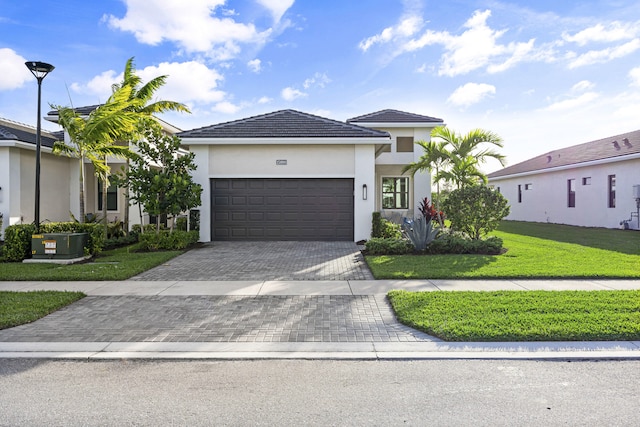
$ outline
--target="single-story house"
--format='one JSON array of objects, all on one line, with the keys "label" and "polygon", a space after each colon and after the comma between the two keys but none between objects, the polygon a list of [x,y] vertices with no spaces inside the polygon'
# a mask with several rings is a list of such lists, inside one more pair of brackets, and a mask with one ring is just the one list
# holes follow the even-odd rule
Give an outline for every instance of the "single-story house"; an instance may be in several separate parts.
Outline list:
[{"label": "single-story house", "polygon": [[593,227],[640,229],[640,221],[638,217],[640,210],[640,130],[639,130],[552,151],[487,175],[491,186],[499,190],[510,202],[511,211],[506,219],[535,222],[544,222]]},{"label": "single-story house", "polygon": [[[33,222],[35,211],[35,186],[36,128],[9,120],[0,118],[0,214],[2,218],[2,228],[0,232],[1,237],[5,228],[10,225]],[[41,131],[41,184],[40,221],[52,220],[50,221],[69,220],[70,198],[69,183],[72,179],[71,166],[71,159],[54,155],[50,152],[54,142],[62,137],[62,132],[51,133],[46,131]]]},{"label": "single-story house", "polygon": [[195,157],[197,167],[193,179],[204,187],[200,209],[200,240],[204,242],[219,240],[334,240],[357,241],[370,238],[372,213],[380,210],[412,217],[422,199],[431,195],[430,174],[402,175],[403,166],[419,159],[423,152],[415,149],[414,141],[429,140],[431,129],[444,123],[441,119],[394,110],[385,110],[353,118],[343,122],[293,110],[282,110],[178,133]]}]

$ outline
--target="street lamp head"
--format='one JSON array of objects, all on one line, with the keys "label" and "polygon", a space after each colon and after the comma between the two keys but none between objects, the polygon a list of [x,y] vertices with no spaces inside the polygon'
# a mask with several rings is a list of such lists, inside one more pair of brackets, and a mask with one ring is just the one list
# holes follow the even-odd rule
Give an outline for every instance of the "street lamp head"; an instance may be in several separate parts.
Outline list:
[{"label": "street lamp head", "polygon": [[26,61],[25,64],[35,77],[40,81],[49,73],[55,68],[53,65],[47,63],[36,61]]}]

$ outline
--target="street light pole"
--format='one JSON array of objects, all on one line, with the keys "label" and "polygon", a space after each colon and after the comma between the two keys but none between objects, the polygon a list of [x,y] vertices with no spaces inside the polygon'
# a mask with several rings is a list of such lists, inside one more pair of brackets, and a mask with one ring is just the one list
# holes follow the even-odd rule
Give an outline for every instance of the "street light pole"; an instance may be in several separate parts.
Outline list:
[{"label": "street light pole", "polygon": [[27,67],[36,78],[38,83],[37,119],[36,148],[35,186],[35,205],[34,218],[36,230],[36,234],[40,232],[40,174],[41,140],[41,85],[44,78],[55,68],[54,66],[43,62],[33,61],[24,62]]}]

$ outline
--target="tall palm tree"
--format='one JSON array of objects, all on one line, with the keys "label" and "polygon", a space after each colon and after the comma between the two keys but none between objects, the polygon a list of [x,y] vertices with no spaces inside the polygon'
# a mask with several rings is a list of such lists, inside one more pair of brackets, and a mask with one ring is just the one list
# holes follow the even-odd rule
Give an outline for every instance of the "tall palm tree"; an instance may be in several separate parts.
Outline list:
[{"label": "tall palm tree", "polygon": [[[161,100],[152,102],[155,93],[159,89],[166,83],[167,75],[159,76],[142,85],[142,79],[137,75],[133,56],[126,61],[123,74],[123,78],[121,82],[112,86],[114,92],[124,87],[129,87],[131,91],[128,99],[134,103],[129,107],[132,112],[139,114],[141,121],[140,126],[145,127],[146,120],[154,120],[152,115],[169,111],[177,111],[191,113],[186,105],[172,101]],[[128,235],[129,223],[129,189],[125,193],[125,209],[123,222],[125,231]],[[136,142],[135,134],[132,134],[127,140],[129,145]],[[129,161],[128,158],[125,167],[125,175],[129,168]],[[103,198],[106,198],[106,189],[103,189]],[[106,209],[106,202],[103,200],[103,210]]]},{"label": "tall palm tree", "polygon": [[83,117],[71,107],[51,106],[58,111],[59,123],[65,130],[70,138],[70,146],[63,141],[56,141],[53,148],[54,154],[76,157],[80,165],[79,189],[80,215],[80,221],[85,222],[85,171],[84,164],[87,159],[94,167],[97,176],[108,181],[109,167],[106,163],[106,156],[128,157],[132,154],[128,148],[112,144],[112,141],[119,139],[134,132],[138,122],[138,117],[129,110],[134,103],[129,99],[131,90],[127,87],[123,87],[113,93],[106,102],[91,112],[87,117]]},{"label": "tall palm tree", "polygon": [[445,142],[450,148],[451,155],[462,159],[471,156],[480,164],[484,163],[489,157],[498,160],[503,167],[505,164],[506,157],[490,148],[482,147],[487,144],[501,148],[503,147],[503,141],[501,137],[493,132],[477,128],[470,131],[464,135],[457,133],[443,126],[438,126],[432,130],[431,137]]}]

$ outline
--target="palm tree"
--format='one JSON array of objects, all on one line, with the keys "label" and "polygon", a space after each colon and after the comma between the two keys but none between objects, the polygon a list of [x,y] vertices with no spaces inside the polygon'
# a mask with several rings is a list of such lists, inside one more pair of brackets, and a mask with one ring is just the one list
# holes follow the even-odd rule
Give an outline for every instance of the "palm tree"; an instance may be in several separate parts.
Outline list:
[{"label": "palm tree", "polygon": [[[163,100],[151,102],[156,91],[166,83],[167,75],[160,76],[153,79],[141,86],[142,82],[141,78],[137,75],[133,56],[127,60],[123,74],[123,80],[119,83],[112,86],[114,92],[123,87],[129,87],[131,90],[129,98],[133,103],[129,110],[140,115],[141,123],[141,127],[146,127],[145,121],[150,119],[153,120],[152,115],[168,111],[178,111],[190,113],[190,111],[186,105],[176,102]],[[124,231],[128,234],[129,224],[129,203],[130,197],[128,189],[125,193]],[[136,140],[134,133],[126,140],[130,143]],[[129,168],[129,159],[127,159],[124,172],[126,174]],[[103,198],[106,198],[106,187],[103,191]],[[106,201],[103,201],[103,210],[106,210]]]},{"label": "palm tree", "polygon": [[106,156],[127,157],[132,154],[128,147],[114,145],[111,141],[120,140],[123,136],[131,134],[135,131],[138,121],[138,117],[130,111],[133,102],[129,100],[131,90],[127,87],[123,87],[113,93],[106,102],[95,109],[86,118],[82,116],[71,107],[51,106],[58,111],[59,123],[65,130],[70,138],[70,146],[63,141],[56,141],[53,148],[53,153],[78,158],[80,165],[79,190],[80,214],[80,221],[85,222],[85,171],[84,164],[87,159],[94,167],[97,176],[108,182],[109,167],[106,163]]},{"label": "palm tree", "polygon": [[470,131],[466,135],[461,135],[443,126],[440,126],[433,129],[431,133],[431,138],[436,138],[446,143],[450,148],[450,152],[451,156],[464,159],[470,156],[476,160],[478,164],[484,163],[489,157],[498,160],[503,167],[505,164],[505,156],[502,155],[490,148],[483,148],[482,146],[488,144],[502,148],[503,142],[500,136],[493,132],[477,128]]}]

